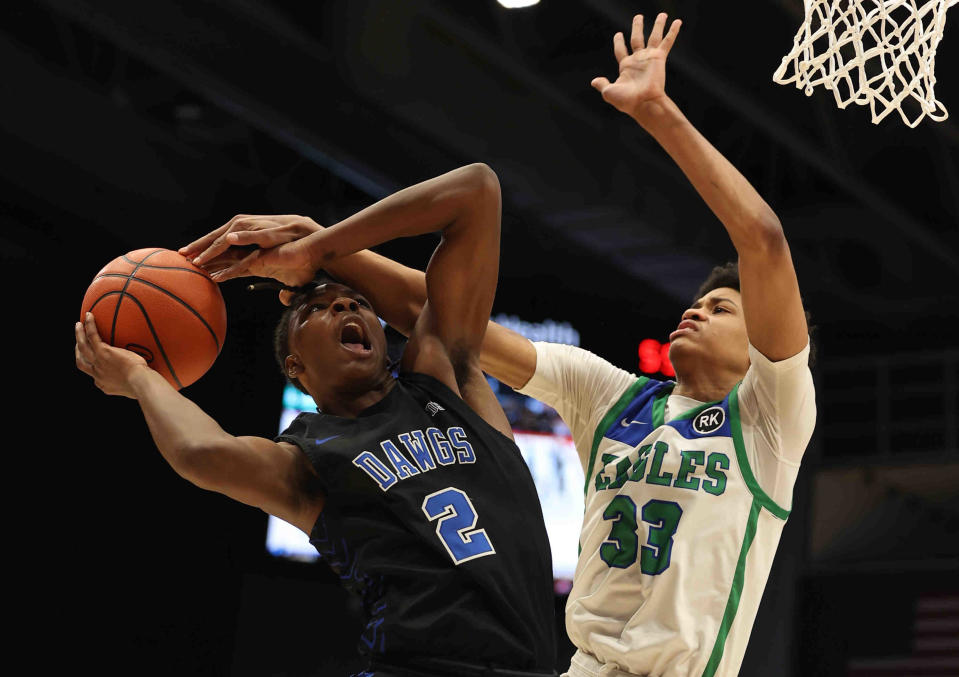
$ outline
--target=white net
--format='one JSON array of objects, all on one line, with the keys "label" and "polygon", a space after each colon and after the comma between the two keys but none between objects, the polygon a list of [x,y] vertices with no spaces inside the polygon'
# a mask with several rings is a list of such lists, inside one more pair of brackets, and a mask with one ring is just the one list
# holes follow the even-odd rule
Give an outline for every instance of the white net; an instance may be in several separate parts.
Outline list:
[{"label": "white net", "polygon": [[819,85],[833,91],[838,108],[845,108],[850,102],[871,107],[872,122],[876,124],[893,111],[897,111],[905,124],[913,128],[926,116],[939,122],[949,117],[946,109],[934,96],[936,49],[943,35],[947,9],[959,0],[805,0],[805,19],[794,39],[793,48],[783,59],[772,80],[780,84],[793,84],[810,96]]}]

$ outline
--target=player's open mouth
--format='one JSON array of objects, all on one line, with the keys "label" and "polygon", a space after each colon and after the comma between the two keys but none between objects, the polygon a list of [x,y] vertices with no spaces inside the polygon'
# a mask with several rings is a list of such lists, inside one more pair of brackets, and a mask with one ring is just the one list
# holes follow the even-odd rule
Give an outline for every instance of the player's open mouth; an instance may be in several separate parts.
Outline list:
[{"label": "player's open mouth", "polygon": [[371,345],[362,326],[355,322],[347,322],[341,329],[340,341],[343,346],[352,352],[362,355],[366,355],[371,353]]}]

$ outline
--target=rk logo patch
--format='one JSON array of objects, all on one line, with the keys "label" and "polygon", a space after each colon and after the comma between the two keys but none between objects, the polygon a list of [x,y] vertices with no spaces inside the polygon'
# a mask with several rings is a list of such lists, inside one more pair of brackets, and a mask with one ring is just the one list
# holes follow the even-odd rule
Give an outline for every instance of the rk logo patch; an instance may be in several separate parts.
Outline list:
[{"label": "rk logo patch", "polygon": [[703,435],[711,433],[721,428],[725,421],[725,412],[723,408],[719,406],[713,406],[701,412],[695,416],[692,425],[693,430],[697,433]]}]

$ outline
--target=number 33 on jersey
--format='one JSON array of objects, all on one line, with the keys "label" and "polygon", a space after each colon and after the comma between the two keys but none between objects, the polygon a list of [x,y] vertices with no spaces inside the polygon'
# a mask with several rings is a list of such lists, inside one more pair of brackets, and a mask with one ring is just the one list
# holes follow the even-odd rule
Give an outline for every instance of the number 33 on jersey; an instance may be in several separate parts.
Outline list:
[{"label": "number 33 on jersey", "polygon": [[775,504],[758,485],[749,466],[739,419],[738,386],[724,400],[696,407],[665,422],[665,405],[674,384],[640,378],[605,415],[595,432],[586,474],[586,505],[578,565],[567,612],[586,633],[591,623],[608,623],[609,619],[621,619],[620,641],[635,651],[655,642],[654,627],[696,628],[696,637],[683,637],[688,647],[697,645],[715,668],[728,648],[725,639],[739,629],[748,637],[752,614],[736,615],[742,598],[761,594],[788,511]]}]

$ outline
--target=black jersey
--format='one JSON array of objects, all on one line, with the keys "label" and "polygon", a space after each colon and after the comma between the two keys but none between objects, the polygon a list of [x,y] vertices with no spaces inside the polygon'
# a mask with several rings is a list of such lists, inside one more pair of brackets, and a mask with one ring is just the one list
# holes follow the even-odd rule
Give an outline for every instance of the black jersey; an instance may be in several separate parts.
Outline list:
[{"label": "black jersey", "polygon": [[361,596],[368,620],[359,647],[375,661],[401,664],[433,657],[515,669],[552,671],[555,655],[551,554],[542,512],[530,472],[514,442],[488,424],[443,383],[425,374],[402,374],[385,398],[353,418],[307,413],[299,415],[277,440],[296,444],[309,456],[326,494],[326,503],[309,539],[343,583]]}]

